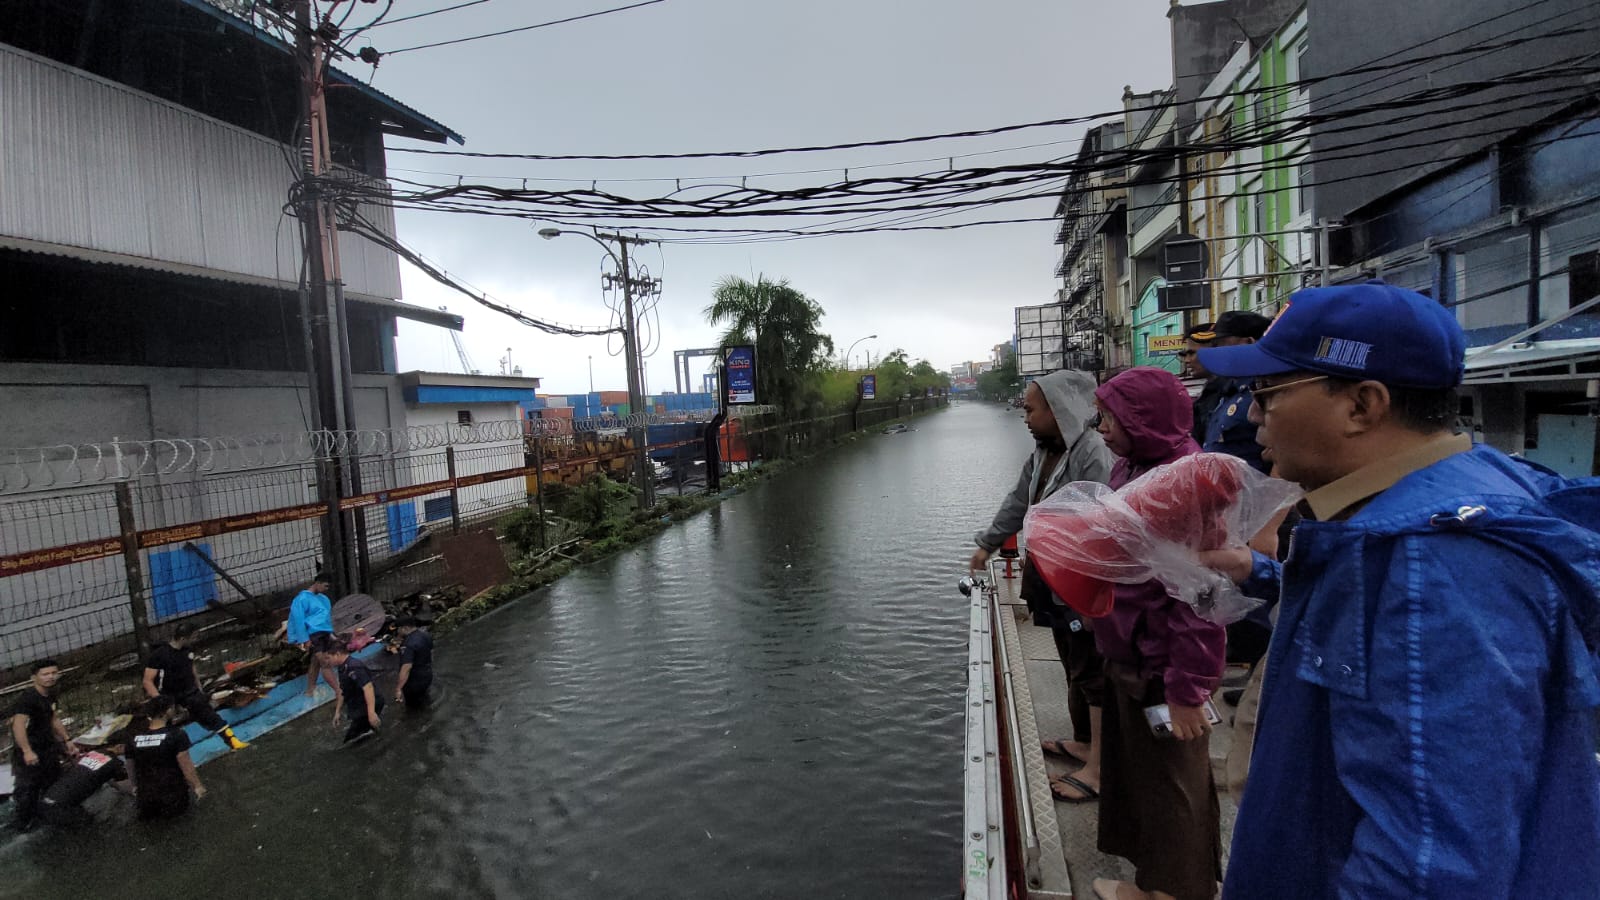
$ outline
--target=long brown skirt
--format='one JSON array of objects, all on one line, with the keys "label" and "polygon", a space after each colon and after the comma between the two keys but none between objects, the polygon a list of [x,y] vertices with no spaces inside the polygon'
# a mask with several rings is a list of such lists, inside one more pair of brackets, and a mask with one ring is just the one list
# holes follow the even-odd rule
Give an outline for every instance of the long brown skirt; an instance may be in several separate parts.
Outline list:
[{"label": "long brown skirt", "polygon": [[1156,737],[1148,727],[1143,708],[1165,702],[1160,681],[1146,682],[1131,668],[1107,661],[1108,700],[1103,716],[1103,761],[1098,842],[1100,851],[1128,859],[1136,869],[1136,885],[1146,891],[1161,891],[1181,900],[1212,900],[1221,876],[1220,810],[1209,757],[1209,737],[1187,741]]}]

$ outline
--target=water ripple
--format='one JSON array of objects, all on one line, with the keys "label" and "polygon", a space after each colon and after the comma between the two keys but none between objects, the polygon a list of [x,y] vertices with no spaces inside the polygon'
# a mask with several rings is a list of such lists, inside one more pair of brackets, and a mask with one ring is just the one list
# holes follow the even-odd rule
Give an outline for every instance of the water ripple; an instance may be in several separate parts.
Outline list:
[{"label": "water ripple", "polygon": [[953,589],[975,530],[993,514],[1030,445],[1015,414],[975,405],[927,417],[910,434],[873,437],[765,483],[631,551],[585,569],[441,642],[437,666],[443,703],[421,717],[393,713],[380,739],[342,749],[320,713],[203,770],[213,793],[192,816],[163,831],[123,826],[41,841],[0,856],[0,883],[36,898],[117,892],[132,879],[143,894],[206,893],[225,882],[234,896],[320,897],[319,878],[384,897],[926,898],[953,895],[957,886],[966,609]]}]

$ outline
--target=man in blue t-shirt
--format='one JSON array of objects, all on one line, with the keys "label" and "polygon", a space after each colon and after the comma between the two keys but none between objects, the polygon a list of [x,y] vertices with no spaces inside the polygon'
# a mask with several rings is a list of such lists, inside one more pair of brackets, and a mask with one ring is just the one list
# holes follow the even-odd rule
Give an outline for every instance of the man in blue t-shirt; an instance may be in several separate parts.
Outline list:
[{"label": "man in blue t-shirt", "polygon": [[319,663],[318,652],[333,642],[333,624],[330,601],[326,593],[329,588],[330,580],[326,574],[318,573],[308,587],[297,595],[291,603],[288,619],[285,625],[287,642],[307,651],[310,658],[305,695],[314,695],[319,674],[337,692],[339,687],[331,669],[326,669]]}]

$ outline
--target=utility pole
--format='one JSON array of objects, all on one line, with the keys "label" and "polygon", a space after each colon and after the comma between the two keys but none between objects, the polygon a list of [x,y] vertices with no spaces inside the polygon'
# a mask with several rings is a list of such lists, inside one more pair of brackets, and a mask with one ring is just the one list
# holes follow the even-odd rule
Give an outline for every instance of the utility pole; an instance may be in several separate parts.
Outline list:
[{"label": "utility pole", "polygon": [[[556,228],[539,229],[540,238],[551,239],[567,234],[579,234],[598,243],[618,266],[618,274],[604,274],[602,280],[603,287],[608,290],[615,286],[621,286],[624,302],[624,322],[623,333],[630,416],[641,416],[635,422],[643,421],[645,403],[642,388],[644,381],[640,368],[641,359],[637,339],[638,323],[635,312],[635,292],[641,290],[648,296],[659,290],[659,280],[634,277],[629,260],[629,245],[645,245],[652,241],[616,233],[566,231]],[[629,432],[636,454],[635,465],[640,493],[640,507],[646,509],[654,507],[654,483],[648,459],[646,428],[630,424]],[[612,252],[610,241],[617,244],[619,252]]]},{"label": "utility pole", "polygon": [[[619,247],[625,318],[625,326],[623,334],[627,373],[630,420],[641,421],[638,417],[644,414],[644,398],[642,392],[642,376],[639,370],[640,359],[637,341],[637,322],[634,309],[634,294],[635,280],[630,267],[628,248],[630,242],[641,244],[645,241],[615,234],[598,236],[604,239],[617,240]],[[636,451],[636,471],[642,508],[648,509],[654,507],[653,474],[648,460],[646,427],[630,426],[629,432]]]},{"label": "utility pole", "polygon": [[313,0],[297,0],[294,9],[297,57],[301,78],[302,119],[307,131],[300,148],[307,185],[302,185],[297,212],[303,228],[307,278],[301,309],[309,321],[314,424],[319,430],[340,435],[327,443],[327,459],[317,461],[319,498],[328,506],[323,523],[323,566],[329,571],[336,596],[346,594],[365,581],[365,545],[356,535],[365,533],[362,513],[353,524],[339,508],[342,497],[360,492],[360,476],[353,442],[342,437],[350,429],[353,401],[347,320],[340,271],[337,235],[331,203],[324,199],[318,180],[328,172],[331,157],[327,119],[325,80],[328,36],[313,19]]}]

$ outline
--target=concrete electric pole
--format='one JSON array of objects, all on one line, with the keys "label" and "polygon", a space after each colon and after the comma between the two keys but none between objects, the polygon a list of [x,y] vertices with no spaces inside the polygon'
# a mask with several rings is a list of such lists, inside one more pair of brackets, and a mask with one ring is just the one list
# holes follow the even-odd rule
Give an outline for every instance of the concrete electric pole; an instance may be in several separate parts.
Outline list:
[{"label": "concrete electric pole", "polygon": [[[605,288],[620,287],[623,295],[623,335],[630,418],[629,433],[636,457],[635,468],[641,508],[648,509],[654,507],[654,478],[647,451],[648,430],[642,423],[648,420],[643,391],[642,361],[637,340],[638,324],[635,308],[636,295],[641,292],[647,297],[659,290],[660,280],[634,276],[629,259],[629,247],[646,245],[652,241],[614,233],[570,231],[546,227],[538,232],[542,238],[551,239],[567,234],[581,235],[599,243],[618,266],[618,274],[602,276]],[[617,252],[611,249],[611,242],[617,243]]]}]

